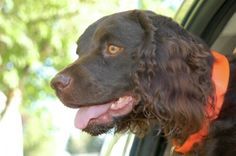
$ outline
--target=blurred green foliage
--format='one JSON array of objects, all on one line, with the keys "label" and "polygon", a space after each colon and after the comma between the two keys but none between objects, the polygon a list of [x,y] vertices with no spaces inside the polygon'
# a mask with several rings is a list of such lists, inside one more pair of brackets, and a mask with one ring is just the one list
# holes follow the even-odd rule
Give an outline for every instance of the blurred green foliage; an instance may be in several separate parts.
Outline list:
[{"label": "blurred green foliage", "polygon": [[79,11],[77,8],[73,9],[72,1],[62,0],[42,0],[38,1],[28,0],[6,0],[0,2],[0,53],[1,57],[0,62],[0,90],[4,92],[8,97],[8,101],[10,101],[10,96],[14,89],[19,88],[23,94],[23,100],[21,106],[21,110],[23,118],[24,134],[24,148],[25,156],[48,155],[53,152],[53,148],[49,149],[49,145],[53,146],[53,126],[50,114],[45,106],[38,106],[36,102],[54,95],[48,83],[57,70],[63,67],[71,61],[70,50],[73,43],[75,43],[78,31],[77,22],[74,18],[79,15]]},{"label": "blurred green foliage", "polygon": [[67,147],[67,151],[72,154],[83,153],[95,153],[99,151],[100,151],[103,141],[103,139],[98,137],[94,137],[88,134],[84,133],[85,134],[78,136],[80,137],[74,137],[73,135],[69,138]]},{"label": "blurred green foliage", "polygon": [[[104,0],[1,0],[0,3],[0,77],[0,90],[6,94],[9,102],[14,89],[20,89],[22,93],[22,103],[20,108],[23,119],[24,137],[24,152],[25,156],[53,155],[55,140],[53,134],[55,130],[50,113],[45,105],[39,105],[38,101],[49,98],[56,98],[49,84],[50,80],[58,70],[71,62],[78,56],[71,55],[78,36],[82,33],[87,26],[102,16],[130,8],[150,9],[158,13],[173,16],[178,8],[162,6],[165,0],[133,0],[128,3],[124,0],[111,0],[104,2]],[[72,138],[69,143],[71,146],[69,150],[73,153],[75,142]],[[4,115],[3,110],[0,117]],[[92,143],[87,145],[93,146]],[[8,110],[6,106],[5,111]]]}]

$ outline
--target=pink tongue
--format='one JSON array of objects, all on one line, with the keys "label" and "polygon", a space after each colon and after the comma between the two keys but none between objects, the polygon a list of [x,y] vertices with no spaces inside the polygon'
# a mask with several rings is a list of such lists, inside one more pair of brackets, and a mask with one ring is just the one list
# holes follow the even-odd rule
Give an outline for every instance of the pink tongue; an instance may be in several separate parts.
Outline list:
[{"label": "pink tongue", "polygon": [[100,116],[106,112],[107,112],[110,107],[112,103],[109,103],[107,104],[95,106],[85,107],[79,109],[76,115],[75,120],[75,127],[81,129],[85,129],[88,124],[88,123],[91,119],[96,118]]}]

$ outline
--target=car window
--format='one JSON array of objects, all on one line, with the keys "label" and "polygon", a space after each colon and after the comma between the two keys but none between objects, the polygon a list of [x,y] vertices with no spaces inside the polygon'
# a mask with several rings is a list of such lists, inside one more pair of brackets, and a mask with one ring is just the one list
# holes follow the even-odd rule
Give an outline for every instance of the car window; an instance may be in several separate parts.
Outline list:
[{"label": "car window", "polygon": [[175,14],[174,18],[176,22],[177,21],[178,23],[182,23],[184,20],[185,17],[186,19],[186,15],[187,15],[189,11],[191,11],[196,4],[197,2],[197,0],[184,0],[183,2],[176,13]]},{"label": "car window", "polygon": [[228,22],[222,31],[219,36],[213,44],[212,47],[212,49],[216,50],[225,54],[231,57],[236,55],[236,31],[235,27],[236,23],[236,13],[234,13],[234,14]]}]

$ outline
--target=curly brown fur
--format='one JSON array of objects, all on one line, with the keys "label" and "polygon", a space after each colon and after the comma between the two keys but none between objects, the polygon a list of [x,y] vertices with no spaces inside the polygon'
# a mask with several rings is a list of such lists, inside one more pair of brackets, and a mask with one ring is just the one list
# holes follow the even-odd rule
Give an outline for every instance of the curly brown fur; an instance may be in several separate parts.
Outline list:
[{"label": "curly brown fur", "polygon": [[[151,33],[146,36],[145,41],[148,41],[149,45],[144,45],[138,56],[140,61],[139,67],[134,77],[134,81],[137,89],[138,95],[140,95],[145,109],[148,109],[147,112],[151,112],[158,121],[165,133],[177,139],[181,142],[190,134],[197,131],[201,126],[205,116],[204,112],[205,106],[209,99],[209,96],[214,97],[211,94],[213,90],[211,79],[211,68],[213,60],[209,49],[200,42],[186,32],[170,19],[160,16],[151,15],[148,19],[141,18],[139,23],[144,23],[153,24],[147,28]],[[157,30],[157,31],[150,29],[154,26]]]},{"label": "curly brown fur", "polygon": [[[119,116],[115,116],[106,123],[100,124],[100,119],[94,120],[92,118],[87,127],[83,130],[93,135],[97,135],[108,132],[113,126],[118,133],[129,130],[140,136],[144,136],[148,131],[157,124],[169,140],[175,139],[181,145],[189,135],[194,133],[201,129],[203,121],[207,120],[206,105],[209,103],[214,110],[214,105],[215,97],[214,93],[215,89],[211,77],[214,60],[211,52],[207,45],[198,38],[189,33],[171,19],[148,11],[133,10],[119,13],[104,17],[90,26],[79,39],[77,52],[81,57],[62,71],[53,79],[52,84],[62,102],[69,107],[89,107],[115,101],[121,97],[126,96],[134,97],[133,110],[127,114]],[[209,134],[206,139],[194,148],[188,155],[210,155],[215,156],[227,149],[229,155],[236,152],[232,147],[236,147],[236,115],[232,115],[236,108],[235,104],[236,98],[235,94],[236,86],[230,85],[227,93],[222,111],[218,119],[211,123]],[[123,51],[114,55],[109,54],[107,48],[111,44],[118,46]],[[219,149],[220,143],[227,143],[227,146]],[[231,85],[236,80],[231,78]]]}]

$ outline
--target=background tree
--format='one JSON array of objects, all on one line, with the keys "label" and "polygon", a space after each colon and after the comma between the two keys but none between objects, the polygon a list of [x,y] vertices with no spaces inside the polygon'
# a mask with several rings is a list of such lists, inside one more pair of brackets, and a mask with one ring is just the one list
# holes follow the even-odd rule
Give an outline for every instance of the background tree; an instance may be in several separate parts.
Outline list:
[{"label": "background tree", "polygon": [[[0,56],[0,90],[7,96],[5,105],[3,104],[0,116],[3,122],[5,120],[10,121],[6,118],[14,119],[11,125],[8,129],[13,129],[13,126],[21,124],[19,118],[15,117],[16,110],[15,108],[13,113],[11,107],[17,108],[20,105],[21,114],[23,118],[24,138],[24,149],[25,155],[38,155],[36,154],[39,150],[42,156],[51,153],[46,148],[53,140],[52,131],[54,130],[51,122],[51,117],[46,106],[39,105],[38,107],[37,102],[46,98],[50,98],[53,92],[50,88],[49,81],[56,72],[56,69],[61,68],[71,60],[70,51],[71,51],[71,47],[79,33],[75,18],[79,16],[79,12],[78,8],[73,8],[72,2],[77,3],[76,1],[59,0],[61,1],[47,0],[34,1],[30,0],[8,0],[0,2]],[[17,126],[17,129],[14,129],[14,134],[20,135],[21,131],[20,126]],[[13,134],[13,133],[8,133],[10,138]],[[17,138],[11,138],[15,140]],[[19,146],[21,146],[19,141]]]}]

